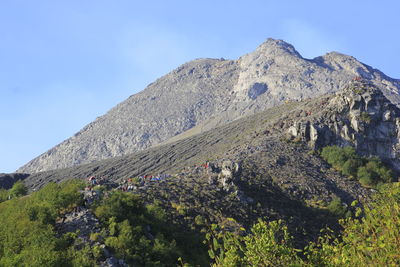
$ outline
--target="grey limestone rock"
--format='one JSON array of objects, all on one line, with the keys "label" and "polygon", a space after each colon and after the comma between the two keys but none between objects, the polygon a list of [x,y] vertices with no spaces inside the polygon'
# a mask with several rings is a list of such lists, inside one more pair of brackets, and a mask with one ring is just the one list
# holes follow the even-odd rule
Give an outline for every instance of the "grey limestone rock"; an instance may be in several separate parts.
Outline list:
[{"label": "grey limestone rock", "polygon": [[389,163],[398,171],[400,170],[400,163],[399,159],[400,151],[400,146],[399,142],[400,134],[400,109],[389,101],[378,87],[365,80],[360,81],[353,81],[342,91],[338,92],[335,96],[330,97],[325,108],[318,111],[312,116],[302,118],[287,129],[289,135],[299,138],[307,142],[312,147],[317,149],[329,145],[339,145],[341,146],[350,145],[355,147],[359,153],[365,156],[376,156]]},{"label": "grey limestone rock", "polygon": [[[393,79],[349,56],[334,52],[312,59],[304,59],[293,46],[281,40],[268,39],[253,52],[245,55],[236,60],[210,59],[198,59],[185,64],[147,86],[143,91],[132,96],[86,126],[73,136],[21,167],[18,172],[33,173],[79,165],[113,157],[125,155],[157,145],[181,134],[188,135],[202,132],[245,116],[258,112],[287,101],[294,101],[336,92],[356,76],[361,76],[379,88],[395,104],[399,103],[398,93],[400,86],[399,80]],[[367,106],[368,112],[373,112],[374,104]],[[389,119],[391,114],[384,115]]]}]

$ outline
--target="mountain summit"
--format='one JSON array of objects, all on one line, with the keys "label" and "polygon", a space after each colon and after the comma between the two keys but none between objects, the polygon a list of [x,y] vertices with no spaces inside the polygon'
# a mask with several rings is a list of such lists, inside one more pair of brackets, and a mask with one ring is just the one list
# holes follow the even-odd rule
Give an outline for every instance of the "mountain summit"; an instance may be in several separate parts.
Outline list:
[{"label": "mountain summit", "polygon": [[337,91],[356,77],[361,77],[380,89],[386,97],[396,104],[400,103],[399,91],[400,81],[389,77],[349,56],[334,52],[312,59],[304,59],[293,46],[281,40],[268,39],[253,52],[245,55],[236,60],[212,59],[199,59],[186,63],[147,86],[144,90],[130,97],[85,127],[73,136],[21,167],[17,172],[32,173],[74,166],[99,160],[133,153],[167,141],[179,135],[189,135],[205,131],[214,127],[266,109],[288,101],[297,101]]}]

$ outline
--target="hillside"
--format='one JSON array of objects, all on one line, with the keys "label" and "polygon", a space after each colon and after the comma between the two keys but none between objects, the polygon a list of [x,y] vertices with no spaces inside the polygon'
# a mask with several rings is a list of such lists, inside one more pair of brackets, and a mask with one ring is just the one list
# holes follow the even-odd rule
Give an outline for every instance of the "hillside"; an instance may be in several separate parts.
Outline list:
[{"label": "hillside", "polygon": [[269,39],[253,52],[243,56],[236,60],[212,59],[200,59],[189,62],[155,81],[141,92],[130,97],[68,139],[21,167],[18,172],[32,173],[75,166],[104,159],[126,155],[157,145],[192,129],[192,133],[187,134],[204,132],[217,126],[289,101],[298,101],[325,94],[336,92],[356,76],[361,76],[376,86],[395,104],[400,103],[398,99],[399,81],[388,77],[379,71],[359,62],[353,57],[334,52],[312,59],[304,59],[291,45],[279,40]]},{"label": "hillside", "polygon": [[[377,187],[369,184],[363,186],[353,177],[345,176],[337,167],[328,165],[318,152],[321,148],[332,145],[351,146],[361,155],[366,157],[377,156],[386,164],[398,170],[399,109],[386,98],[380,89],[369,81],[358,78],[348,83],[335,94],[329,94],[301,101],[291,101],[219,126],[207,131],[178,136],[175,141],[128,155],[63,169],[34,173],[25,178],[13,175],[22,179],[30,191],[35,191],[30,197],[36,201],[51,199],[61,215],[65,211],[65,220],[53,213],[55,227],[43,228],[56,233],[57,238],[70,238],[70,233],[79,230],[77,241],[61,244],[70,246],[71,254],[67,257],[77,257],[107,264],[122,259],[130,263],[145,266],[146,260],[156,261],[163,257],[172,263],[180,256],[196,265],[207,266],[209,261],[202,242],[214,223],[226,231],[237,234],[235,238],[243,231],[249,234],[252,227],[260,218],[266,221],[285,220],[295,248],[303,250],[309,241],[316,241],[322,230],[328,227],[336,232],[342,228],[336,219],[346,216],[360,216],[363,208],[369,206]],[[60,201],[75,201],[73,205],[79,205],[81,201],[66,183],[66,189],[50,182],[60,183],[76,178],[86,178],[94,175],[102,185],[95,190],[95,196],[105,196],[102,200],[84,208],[77,212],[59,205]],[[11,204],[15,202],[4,200],[11,194],[1,190],[6,211],[11,213]],[[140,245],[152,253],[147,256],[141,253]],[[175,249],[158,251],[161,244]],[[133,248],[132,253],[121,246],[119,242]],[[93,196],[93,192],[86,189],[83,194]],[[64,198],[64,194],[75,194],[73,198]],[[56,250],[61,261],[64,252]],[[29,203],[28,197],[17,201]],[[20,217],[27,216],[21,207]],[[157,178],[150,181],[149,175]],[[87,249],[81,249],[83,243]],[[169,263],[164,266],[175,266]]]},{"label": "hillside", "polygon": [[[213,222],[222,223],[232,217],[241,225],[249,227],[260,217],[274,219],[284,219],[290,222],[289,226],[297,231],[297,239],[305,231],[307,239],[315,236],[322,227],[332,222],[329,216],[324,213],[323,208],[336,198],[349,206],[355,200],[365,204],[374,190],[362,187],[356,180],[347,178],[331,168],[313,150],[330,144],[353,145],[359,153],[365,156],[379,156],[385,163],[397,166],[397,158],[391,157],[397,153],[396,137],[399,133],[398,119],[399,109],[388,100],[377,87],[365,81],[352,81],[335,95],[327,95],[303,101],[295,101],[271,108],[257,114],[248,116],[205,132],[129,155],[64,169],[32,174],[23,181],[33,191],[52,181],[59,182],[72,178],[84,178],[94,175],[104,180],[113,187],[122,187],[127,179],[147,175],[157,176],[162,173],[170,177],[159,181],[137,184],[134,191],[147,203],[156,202],[169,212],[170,220],[184,225],[193,224],[193,220],[198,214]],[[375,148],[381,143],[394,149],[384,154]],[[182,208],[189,219],[185,220],[179,212]],[[209,168],[201,167],[208,161]],[[365,120],[366,114],[371,119]],[[359,142],[362,137],[365,142]]]}]

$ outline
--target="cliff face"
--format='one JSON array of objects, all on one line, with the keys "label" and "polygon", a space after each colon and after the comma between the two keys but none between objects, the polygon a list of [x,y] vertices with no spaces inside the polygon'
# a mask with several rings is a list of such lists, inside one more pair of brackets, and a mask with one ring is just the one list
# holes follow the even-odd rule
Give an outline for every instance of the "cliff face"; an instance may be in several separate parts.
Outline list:
[{"label": "cliff face", "polygon": [[255,113],[291,100],[297,101],[337,91],[356,76],[362,76],[377,87],[395,104],[400,103],[398,95],[400,84],[398,80],[392,79],[351,57],[334,52],[311,60],[302,58],[293,46],[280,40],[269,39],[251,53],[243,56],[237,60],[200,59],[185,64],[151,84],[141,92],[130,97],[68,139],[21,167],[18,171],[30,173],[79,165],[117,156],[121,156],[145,149],[168,140],[173,137],[197,126],[197,133],[248,115]]},{"label": "cliff face", "polygon": [[376,86],[365,80],[359,80],[351,83],[343,90],[328,98],[323,98],[307,111],[309,116],[302,118],[297,121],[288,129],[288,133],[295,138],[300,138],[308,142],[311,147],[318,148],[333,144],[342,145],[351,145],[355,147],[358,153],[365,156],[377,156],[383,160],[391,164],[393,168],[399,171],[400,167],[399,155],[400,151],[399,139],[400,137],[400,109],[391,103]]}]

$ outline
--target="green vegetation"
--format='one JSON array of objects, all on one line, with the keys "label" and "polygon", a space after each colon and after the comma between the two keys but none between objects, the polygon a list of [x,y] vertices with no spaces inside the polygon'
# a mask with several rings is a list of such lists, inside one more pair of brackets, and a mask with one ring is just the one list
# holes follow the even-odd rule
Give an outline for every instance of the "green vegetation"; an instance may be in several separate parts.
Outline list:
[{"label": "green vegetation", "polygon": [[27,194],[27,189],[25,185],[24,185],[22,181],[17,181],[10,190],[9,192],[10,192],[11,197],[18,197],[23,196]]},{"label": "green vegetation", "polygon": [[[273,221],[268,223],[261,221],[254,225],[248,235],[236,234],[224,232],[216,225],[212,225],[207,236],[207,242],[210,248],[209,253],[214,262],[213,266],[348,266],[399,266],[400,262],[398,251],[400,251],[400,219],[400,182],[384,185],[382,192],[375,197],[375,202],[365,209],[363,218],[349,218],[345,220],[341,220],[341,224],[344,229],[340,237],[335,237],[332,231],[328,230],[316,242],[312,242],[304,248],[298,249],[293,246],[292,239],[283,221]],[[355,214],[359,216],[362,212],[359,208]]]},{"label": "green vegetation", "polygon": [[228,232],[224,232],[218,225],[212,224],[209,232],[205,238],[210,247],[209,254],[214,261],[213,266],[293,266],[301,262],[300,258],[297,254],[298,250],[294,249],[292,245],[292,238],[289,234],[287,227],[280,220],[267,223],[261,220],[252,227],[250,233],[245,236]]},{"label": "green vegetation", "polygon": [[184,259],[183,261],[196,264],[203,264],[207,262],[206,251],[201,244],[200,238],[187,233],[182,235],[182,230],[168,223],[167,224],[165,211],[160,207],[156,205],[144,205],[143,201],[137,196],[130,193],[115,191],[109,197],[102,200],[94,210],[96,215],[105,226],[105,244],[114,251],[117,257],[124,259],[127,263],[140,266],[174,266],[178,264],[178,258]]},{"label": "green vegetation", "polygon": [[[40,190],[28,196],[23,196],[27,191],[23,183],[16,183],[11,190],[0,190],[0,196],[3,201],[0,205],[0,266],[97,266],[99,259],[104,259],[102,249],[97,245],[88,246],[78,238],[78,233],[70,232],[60,236],[56,227],[56,222],[61,223],[64,214],[71,212],[75,207],[83,205],[83,198],[79,190],[84,187],[83,181],[71,180],[60,185],[54,183],[50,183]],[[92,208],[100,221],[103,227],[100,233],[91,233],[89,239],[94,242],[102,241],[117,257],[132,265],[139,266],[174,266],[188,264],[204,266],[209,262],[206,247],[202,245],[203,235],[194,234],[167,222],[167,216],[164,210],[156,204],[145,205],[139,197],[130,193],[115,191],[108,192],[108,196],[96,202]],[[198,222],[202,221],[200,216]],[[6,201],[11,196],[11,200]]]},{"label": "green vegetation", "polygon": [[352,178],[357,178],[363,186],[370,187],[375,187],[379,184],[383,183],[387,183],[393,181],[393,175],[390,169],[385,166],[378,158],[366,158],[358,156],[353,147],[348,146],[342,148],[338,146],[328,146],[323,148],[321,154],[322,158],[326,160],[330,164],[344,175],[348,176]]},{"label": "green vegetation", "polygon": [[[335,198],[328,204],[327,208],[329,212],[336,216],[340,218],[342,218],[346,217],[348,211],[347,209],[343,204],[340,198]],[[351,213],[350,215],[347,216],[351,216]]]},{"label": "green vegetation", "polygon": [[[39,191],[27,196],[24,183],[17,183],[9,190],[0,190],[0,227],[0,266],[95,266],[104,259],[102,244],[118,258],[133,266],[210,266],[274,266],[364,266],[372,263],[377,266],[398,266],[400,262],[398,255],[400,235],[400,183],[385,183],[392,181],[392,173],[378,159],[358,157],[353,148],[328,147],[323,149],[321,154],[333,167],[349,177],[354,177],[367,186],[375,186],[381,183],[376,199],[364,210],[347,207],[339,198],[335,198],[329,203],[317,204],[323,212],[304,214],[305,209],[301,209],[302,219],[307,223],[317,218],[316,214],[325,216],[329,222],[338,218],[347,218],[340,221],[341,226],[330,224],[335,231],[325,230],[315,242],[299,242],[298,229],[289,223],[289,227],[281,220],[267,222],[260,220],[255,224],[267,202],[274,208],[285,202],[284,208],[292,207],[291,215],[301,208],[283,194],[271,194],[264,199],[267,187],[261,175],[248,173],[243,169],[242,174],[243,184],[242,189],[254,198],[254,204],[250,206],[252,213],[244,224],[241,220],[247,211],[236,206],[226,212],[222,210],[226,203],[235,204],[235,195],[230,193],[223,197],[222,192],[214,193],[222,198],[192,198],[193,194],[203,196],[213,188],[207,183],[202,185],[199,180],[191,180],[185,183],[163,181],[177,184],[167,190],[157,185],[160,191],[146,190],[146,196],[140,196],[128,192],[108,191],[106,187],[97,187],[102,193],[90,208],[100,221],[101,231],[86,234],[90,242],[82,242],[78,232],[59,233],[57,229],[65,215],[84,202],[80,191],[84,186],[81,181],[73,180],[60,184],[50,183]],[[211,218],[209,206],[218,207],[226,214],[217,213]],[[157,199],[157,191],[167,195]],[[244,161],[243,166],[253,163]],[[210,224],[216,221],[220,224]]]},{"label": "green vegetation", "polygon": [[70,210],[81,202],[81,196],[77,190],[81,187],[81,183],[77,181],[68,181],[61,185],[50,183],[41,190],[27,197],[16,198],[26,193],[26,189],[22,183],[17,183],[7,192],[15,198],[0,204],[0,266],[93,266],[94,262],[93,257],[87,247],[77,251],[72,245],[73,235],[65,235],[58,238],[55,231],[55,223],[61,214]]},{"label": "green vegetation", "polygon": [[10,190],[0,189],[0,203],[12,198],[23,196],[27,194],[27,189],[25,185],[21,181],[17,181]]}]

